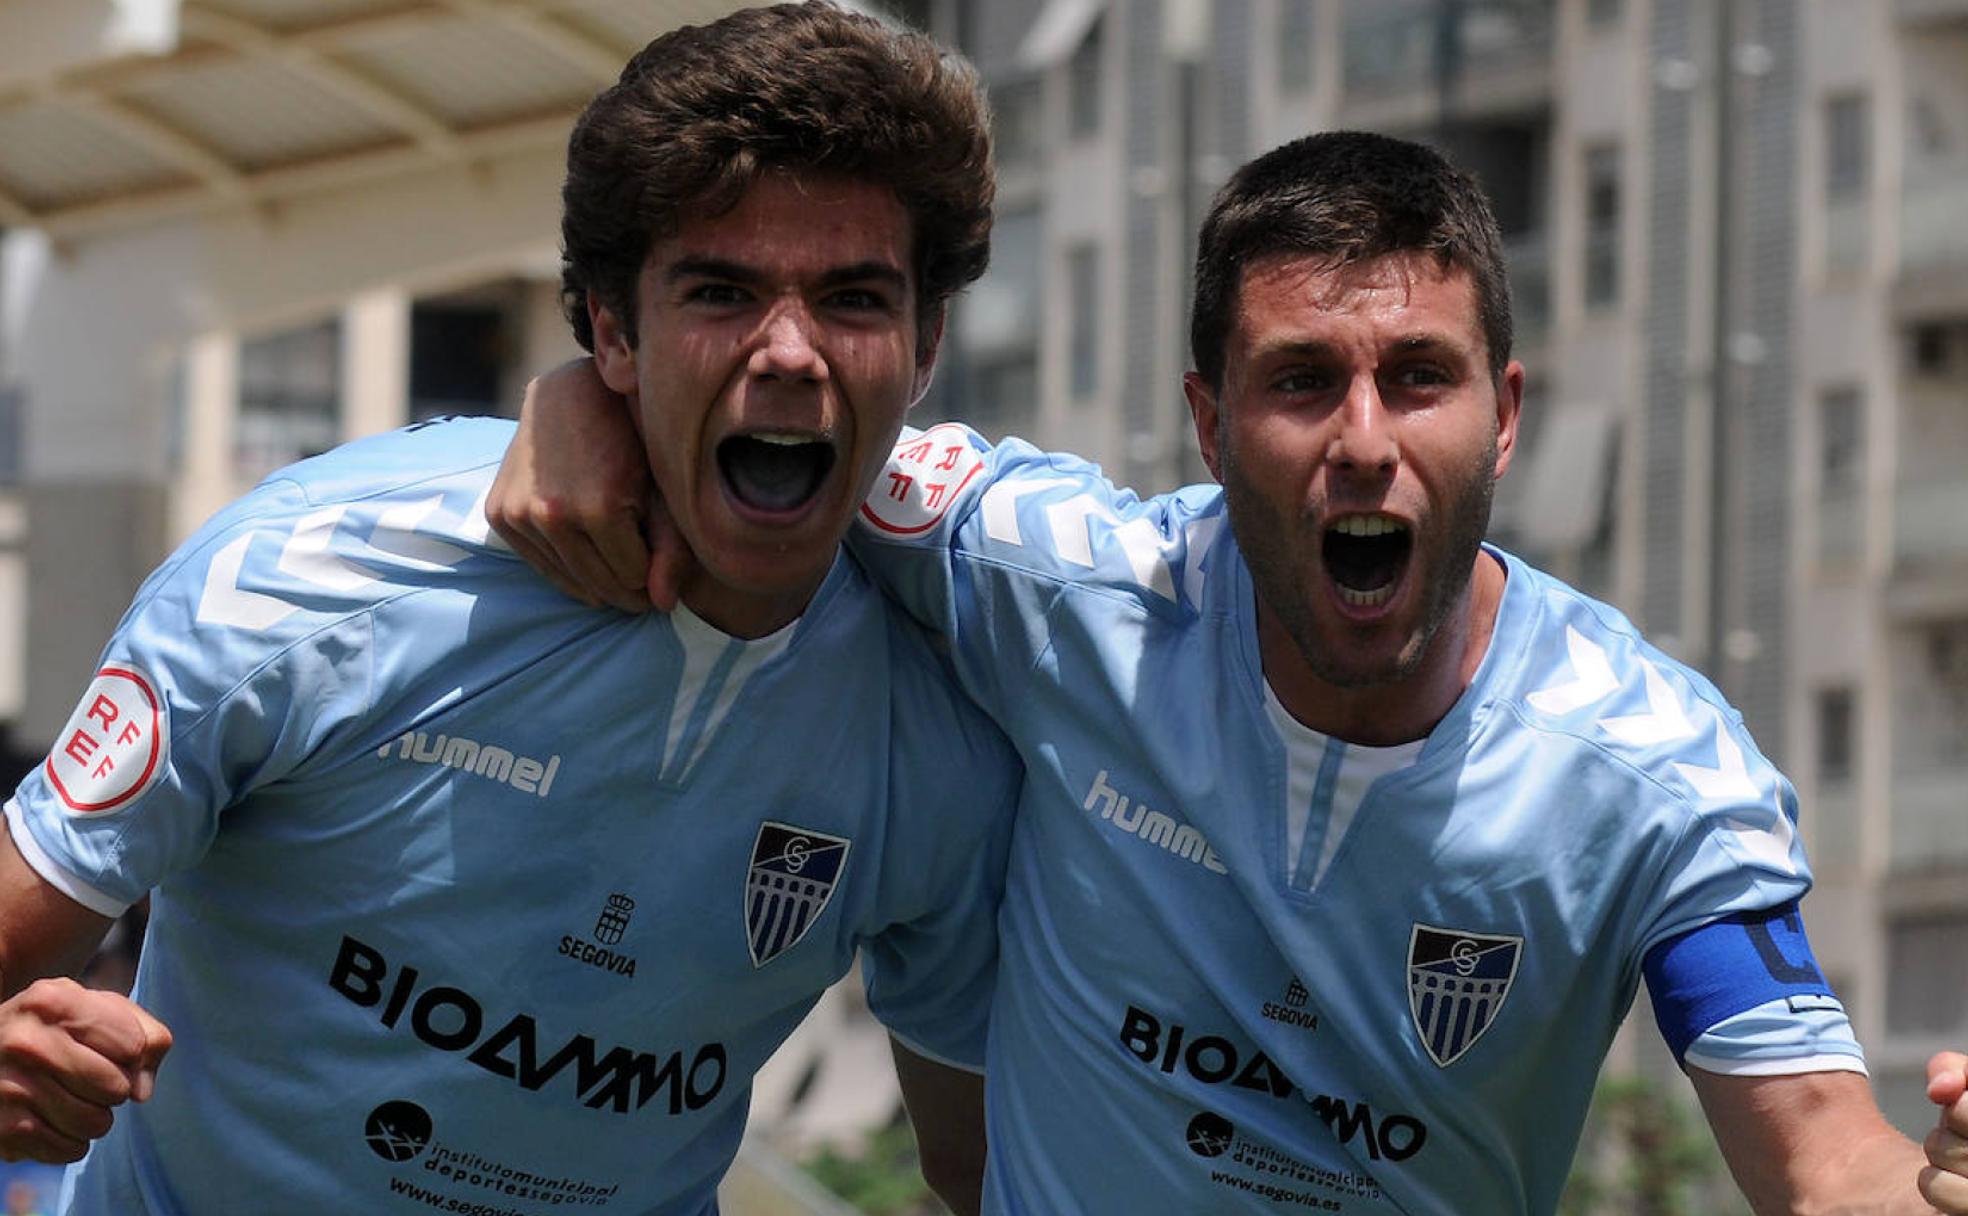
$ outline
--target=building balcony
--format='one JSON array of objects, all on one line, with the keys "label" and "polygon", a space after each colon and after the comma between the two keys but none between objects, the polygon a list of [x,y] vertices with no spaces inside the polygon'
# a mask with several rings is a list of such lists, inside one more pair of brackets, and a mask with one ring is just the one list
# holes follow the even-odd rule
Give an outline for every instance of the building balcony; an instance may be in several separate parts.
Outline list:
[{"label": "building balcony", "polygon": [[1889,867],[1897,874],[1968,867],[1968,837],[1960,829],[1968,815],[1968,761],[1903,770],[1896,776],[1892,792]]},{"label": "building balcony", "polygon": [[1968,157],[1909,165],[1901,198],[1899,256],[1900,302],[1903,311],[1931,316],[1968,315],[1968,226],[1961,221],[1968,212]]},{"label": "building balcony", "polygon": [[1347,103],[1424,93],[1462,108],[1484,109],[1513,103],[1526,80],[1540,81],[1541,95],[1547,95],[1554,21],[1552,0],[1347,0],[1341,65]]},{"label": "building balcony", "polygon": [[1968,470],[1954,476],[1914,480],[1903,479],[1895,495],[1895,569],[1901,574],[1923,574],[1957,570],[1968,578],[1968,529],[1961,524],[1968,516]]},{"label": "building balcony", "polygon": [[1503,250],[1511,298],[1514,335],[1518,344],[1535,345],[1544,340],[1550,324],[1552,308],[1552,293],[1549,236],[1544,230],[1506,236]]},{"label": "building balcony", "polygon": [[1968,0],[1897,0],[1896,9],[1899,19],[1903,22],[1914,24],[1941,22],[1968,21]]}]

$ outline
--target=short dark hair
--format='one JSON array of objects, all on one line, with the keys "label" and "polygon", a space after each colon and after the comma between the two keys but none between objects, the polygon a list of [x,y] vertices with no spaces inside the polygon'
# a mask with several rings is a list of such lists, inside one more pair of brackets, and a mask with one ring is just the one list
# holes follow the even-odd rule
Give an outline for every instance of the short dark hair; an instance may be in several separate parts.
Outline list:
[{"label": "short dark hair", "polygon": [[890,30],[875,20],[818,2],[743,10],[710,24],[682,27],[651,41],[583,111],[570,137],[562,196],[562,306],[583,348],[594,349],[585,297],[591,290],[635,338],[637,281],[653,241],[675,234],[686,215],[722,214],[762,172],[775,169],[810,170],[869,180],[891,187],[912,219],[919,321],[926,323],[948,297],[981,275],[986,267],[994,185],[987,108],[974,69],[921,35]]},{"label": "short dark hair", "polygon": [[1213,388],[1221,388],[1226,348],[1243,272],[1253,262],[1272,255],[1307,256],[1331,270],[1396,253],[1431,253],[1441,267],[1466,269],[1473,279],[1491,375],[1499,375],[1509,360],[1512,338],[1511,306],[1497,223],[1479,184],[1432,149],[1413,142],[1362,132],[1327,132],[1294,140],[1242,166],[1216,194],[1199,236],[1191,319],[1191,351],[1197,373]]}]

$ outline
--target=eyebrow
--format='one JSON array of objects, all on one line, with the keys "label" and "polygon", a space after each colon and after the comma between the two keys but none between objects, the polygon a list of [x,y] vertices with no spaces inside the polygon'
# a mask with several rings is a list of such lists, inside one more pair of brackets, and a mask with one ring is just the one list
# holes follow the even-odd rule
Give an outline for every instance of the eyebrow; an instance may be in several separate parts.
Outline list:
[{"label": "eyebrow", "polygon": [[[671,284],[690,278],[716,278],[750,286],[762,283],[766,277],[760,270],[742,263],[720,258],[694,256],[681,258],[665,267],[664,279]],[[906,290],[908,283],[907,276],[893,264],[878,260],[866,260],[830,268],[819,276],[819,286],[835,287],[851,283],[880,281],[899,291]]]}]

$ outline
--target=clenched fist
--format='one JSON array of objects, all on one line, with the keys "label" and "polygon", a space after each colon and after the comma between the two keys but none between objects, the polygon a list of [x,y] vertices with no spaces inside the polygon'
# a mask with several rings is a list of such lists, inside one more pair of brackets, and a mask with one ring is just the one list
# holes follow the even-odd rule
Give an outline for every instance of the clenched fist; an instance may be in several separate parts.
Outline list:
[{"label": "clenched fist", "polygon": [[0,1006],[0,1159],[67,1163],[81,1158],[90,1141],[107,1133],[113,1120],[112,1108],[127,1100],[146,1101],[152,1092],[156,1069],[173,1041],[168,1029],[135,1003],[116,993],[88,989],[65,977],[37,981]]}]

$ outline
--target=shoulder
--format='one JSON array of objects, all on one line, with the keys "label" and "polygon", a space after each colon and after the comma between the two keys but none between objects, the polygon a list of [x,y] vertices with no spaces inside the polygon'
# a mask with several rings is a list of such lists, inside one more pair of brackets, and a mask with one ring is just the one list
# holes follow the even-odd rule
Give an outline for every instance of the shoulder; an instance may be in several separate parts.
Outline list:
[{"label": "shoulder", "polygon": [[393,636],[407,653],[436,644],[441,630],[461,636],[482,594],[497,588],[503,601],[524,598],[545,613],[561,602],[488,531],[482,505],[510,428],[493,420],[427,425],[354,443],[277,472],[211,519],[147,579],[111,641],[111,654],[133,653],[176,674],[170,682],[215,694],[272,663],[346,665],[353,651],[387,649]]},{"label": "shoulder", "polygon": [[195,603],[196,622],[263,632],[291,619],[297,624],[329,614],[358,610],[407,591],[465,581],[462,571],[515,568],[511,555],[490,531],[484,516],[484,500],[510,432],[510,423],[474,419],[436,423],[361,440],[273,473],[249,494],[220,512],[184,544],[140,592],[139,601],[173,591]]},{"label": "shoulder", "polygon": [[993,445],[960,423],[942,423],[920,432],[905,432],[864,507],[857,532],[863,544],[920,546],[954,551],[961,559],[1020,577],[1099,590],[1172,609],[1199,596],[1202,559],[1225,529],[1220,490],[1213,486],[1197,486],[1145,499],[1109,480],[1098,465],[1073,455],[1046,452],[1015,438]]},{"label": "shoulder", "polygon": [[1552,742],[1565,741],[1616,770],[1656,787],[1685,811],[1699,814],[1712,805],[1751,803],[1778,805],[1784,794],[1783,780],[1750,738],[1739,713],[1703,675],[1649,643],[1622,613],[1517,560],[1505,557],[1513,584],[1497,628],[1497,644],[1511,651],[1516,665],[1497,692],[1524,726]]}]

